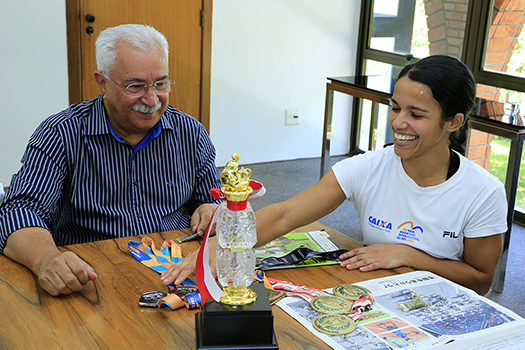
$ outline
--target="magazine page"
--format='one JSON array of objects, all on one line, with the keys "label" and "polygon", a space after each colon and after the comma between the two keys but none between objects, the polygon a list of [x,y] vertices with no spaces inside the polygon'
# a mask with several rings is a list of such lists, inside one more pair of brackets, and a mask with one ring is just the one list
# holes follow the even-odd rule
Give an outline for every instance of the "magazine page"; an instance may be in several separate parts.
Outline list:
[{"label": "magazine page", "polygon": [[312,325],[312,320],[320,314],[312,309],[307,301],[294,297],[285,298],[276,304],[288,313],[304,326],[334,349],[396,349],[400,348],[423,349],[439,345],[449,349],[479,347],[473,344],[490,344],[486,341],[479,343],[479,339],[486,338],[499,345],[488,349],[501,349],[501,344],[523,344],[524,337],[516,329],[525,329],[525,320],[513,312],[470,290],[427,271],[417,271],[409,273],[361,282],[355,284],[370,290],[375,299],[371,310],[363,313],[363,318],[352,333],[342,336],[329,336],[316,331]]},{"label": "magazine page", "polygon": [[340,336],[327,335],[317,331],[312,324],[313,319],[322,314],[313,310],[307,301],[297,297],[287,297],[276,303],[280,307],[294,318],[312,333],[334,349],[369,349],[378,350],[408,348],[413,349],[423,349],[443,343],[447,341],[438,339],[430,334],[428,334],[407,322],[400,319],[393,314],[375,304],[371,311],[364,313],[364,319],[359,322],[355,330],[348,334]]},{"label": "magazine page", "polygon": [[378,304],[416,325],[425,331],[439,337],[443,336],[453,339],[459,339],[466,336],[471,336],[490,328],[496,327],[502,331],[506,328],[513,327],[515,323],[521,323],[525,322],[520,316],[471,290],[430,272],[424,271],[415,271],[409,273],[361,282],[357,285],[370,289]]},{"label": "magazine page", "polygon": [[[255,248],[254,250],[256,258],[256,265],[258,265],[262,259],[270,257],[280,257],[285,255],[302,246],[318,252],[327,252],[340,249],[335,243],[330,240],[330,235],[326,232],[321,230],[319,231],[289,233],[274,240],[261,247]],[[326,265],[337,264],[337,261],[331,261],[318,258],[310,258],[303,262],[291,265],[268,267],[263,268],[263,270],[296,267],[300,267]]]}]

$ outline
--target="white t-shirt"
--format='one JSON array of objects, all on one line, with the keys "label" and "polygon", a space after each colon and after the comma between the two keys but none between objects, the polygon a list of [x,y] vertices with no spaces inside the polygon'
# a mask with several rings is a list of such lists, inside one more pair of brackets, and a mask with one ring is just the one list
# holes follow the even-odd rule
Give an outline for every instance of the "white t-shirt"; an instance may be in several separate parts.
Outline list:
[{"label": "white t-shirt", "polygon": [[394,146],[373,152],[369,152],[346,159],[334,165],[332,169],[341,187],[348,199],[352,200],[360,216],[364,245],[379,243],[402,243],[412,246],[438,258],[456,260],[463,260],[463,239],[487,236],[507,232],[507,203],[503,183],[475,163],[460,155],[460,165],[456,173],[443,183],[435,186],[419,187],[405,172],[400,159],[394,152]]}]

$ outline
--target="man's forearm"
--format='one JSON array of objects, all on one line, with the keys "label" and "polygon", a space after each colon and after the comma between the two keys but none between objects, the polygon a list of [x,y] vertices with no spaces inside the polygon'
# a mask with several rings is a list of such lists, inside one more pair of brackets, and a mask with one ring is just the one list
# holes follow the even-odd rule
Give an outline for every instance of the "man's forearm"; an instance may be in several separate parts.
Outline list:
[{"label": "man's forearm", "polygon": [[57,253],[59,252],[49,231],[40,227],[26,227],[12,233],[7,240],[4,250],[4,254],[13,260],[27,267],[37,275],[44,259],[52,253]]}]

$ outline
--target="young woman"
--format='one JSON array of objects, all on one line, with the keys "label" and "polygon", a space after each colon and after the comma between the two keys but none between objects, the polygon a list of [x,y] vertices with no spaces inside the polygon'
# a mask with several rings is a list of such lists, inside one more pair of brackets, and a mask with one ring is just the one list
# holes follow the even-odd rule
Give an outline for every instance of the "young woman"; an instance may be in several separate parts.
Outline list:
[{"label": "young woman", "polygon": [[[374,152],[369,152],[340,161],[315,185],[285,201],[262,208],[256,212],[259,246],[298,227],[313,222],[334,210],[346,199],[352,200],[360,216],[364,246],[341,255],[341,267],[366,271],[407,266],[419,270],[428,270],[484,294],[490,289],[502,246],[502,235],[506,230],[506,197],[502,183],[486,171],[463,156],[462,145],[465,139],[465,121],[475,102],[475,84],[469,69],[455,58],[439,55],[428,57],[404,68],[399,75],[391,101],[392,105],[389,120],[394,136],[394,145]],[[162,279],[168,283],[181,274],[187,275],[188,266],[181,265],[172,269]]]}]

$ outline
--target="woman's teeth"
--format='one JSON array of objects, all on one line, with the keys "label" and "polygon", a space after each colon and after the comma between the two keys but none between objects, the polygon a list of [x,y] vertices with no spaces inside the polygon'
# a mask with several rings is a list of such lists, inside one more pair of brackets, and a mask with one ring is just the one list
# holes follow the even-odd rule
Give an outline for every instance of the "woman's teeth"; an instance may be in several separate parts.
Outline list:
[{"label": "woman's teeth", "polygon": [[408,141],[412,141],[416,139],[417,137],[418,136],[408,135],[403,135],[395,133],[394,135],[396,139],[396,140],[401,141],[407,142]]}]

